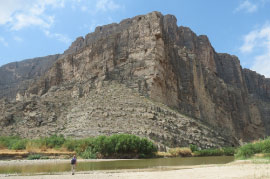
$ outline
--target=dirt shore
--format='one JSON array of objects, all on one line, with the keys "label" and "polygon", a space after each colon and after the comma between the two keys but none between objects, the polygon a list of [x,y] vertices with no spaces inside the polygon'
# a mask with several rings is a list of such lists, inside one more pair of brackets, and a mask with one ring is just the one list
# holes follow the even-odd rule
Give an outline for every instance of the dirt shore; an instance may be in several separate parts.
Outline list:
[{"label": "dirt shore", "polygon": [[159,169],[156,168],[152,169],[123,170],[105,171],[78,172],[74,176],[69,173],[63,173],[52,175],[21,176],[9,175],[0,175],[0,178],[29,179],[58,179],[62,178],[69,179],[73,178],[86,179],[90,178],[93,179],[102,179],[106,178],[115,179],[166,179],[179,178],[198,179],[196,178],[205,179],[226,179],[230,178],[237,179],[252,179],[256,178],[265,179],[270,179],[270,164],[255,164],[249,161],[237,161],[228,164],[222,165],[202,165],[198,166],[176,167],[171,167]]}]

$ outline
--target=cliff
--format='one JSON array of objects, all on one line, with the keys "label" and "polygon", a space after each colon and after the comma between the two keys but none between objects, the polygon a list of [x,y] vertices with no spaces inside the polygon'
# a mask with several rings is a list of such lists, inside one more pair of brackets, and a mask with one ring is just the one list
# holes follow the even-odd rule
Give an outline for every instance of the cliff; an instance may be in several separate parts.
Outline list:
[{"label": "cliff", "polygon": [[[157,11],[147,14],[124,20],[117,24],[111,24],[96,28],[95,32],[78,38],[40,79],[36,81],[25,90],[23,100],[12,105],[18,107],[7,114],[3,110],[2,125],[8,126],[6,132],[12,131],[12,126],[21,125],[29,125],[32,120],[31,132],[25,134],[21,131],[17,131],[18,135],[35,136],[40,130],[43,136],[47,127],[52,125],[53,132],[62,133],[66,135],[81,137],[83,136],[126,132],[148,137],[166,146],[173,146],[186,145],[193,143],[203,147],[218,146],[239,145],[239,141],[248,141],[269,135],[270,93],[270,80],[250,70],[243,70],[237,57],[232,55],[216,52],[205,35],[198,36],[187,27],[177,26],[175,17],[171,15],[163,15]],[[8,101],[2,101],[3,109],[11,105]],[[73,127],[81,132],[79,134],[72,130]],[[33,104],[31,108],[25,109],[29,104]]]},{"label": "cliff", "polygon": [[15,62],[4,65],[0,67],[0,98],[15,99],[17,94],[23,93],[28,87],[35,79],[39,79],[42,76],[50,69],[54,62],[58,59],[59,55],[50,55],[52,56],[41,57],[32,59],[28,59],[20,62]]}]

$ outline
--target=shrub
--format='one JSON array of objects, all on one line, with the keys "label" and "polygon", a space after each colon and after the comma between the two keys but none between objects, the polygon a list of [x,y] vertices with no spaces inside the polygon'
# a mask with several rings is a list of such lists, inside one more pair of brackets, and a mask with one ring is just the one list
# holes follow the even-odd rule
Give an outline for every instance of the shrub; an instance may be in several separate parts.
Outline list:
[{"label": "shrub", "polygon": [[246,158],[250,157],[255,154],[254,151],[253,144],[249,143],[249,144],[244,145],[240,147],[237,151],[236,156],[235,154],[236,158]]},{"label": "shrub", "polygon": [[64,147],[69,151],[75,151],[79,144],[79,140],[69,139],[68,139],[64,142],[63,147]]},{"label": "shrub", "polygon": [[30,155],[26,158],[29,160],[34,160],[42,158],[41,157],[41,155],[37,154],[32,154],[34,155]]},{"label": "shrub", "polygon": [[49,157],[47,156],[41,156],[40,159],[49,159]]},{"label": "shrub", "polygon": [[175,157],[180,156],[184,157],[191,156],[192,150],[191,152],[190,148],[173,148],[169,150],[169,152],[171,155]]},{"label": "shrub", "polygon": [[64,144],[65,140],[64,136],[62,135],[56,136],[58,135],[53,134],[55,135],[53,135],[49,137],[45,137],[45,142],[47,147],[50,148],[59,148]]},{"label": "shrub", "polygon": [[28,141],[26,145],[26,150],[29,152],[38,152],[42,149],[44,149],[45,143],[43,146],[40,142],[40,140],[30,140],[32,141]]},{"label": "shrub", "polygon": [[75,140],[76,144],[73,144],[75,148],[75,151],[79,154],[83,152],[88,148],[91,147],[93,152],[94,148],[94,143],[93,145],[94,138],[85,138],[87,139]]},{"label": "shrub", "polygon": [[[264,144],[263,145],[262,149],[264,149],[260,152],[266,153],[270,153],[270,139],[269,138],[260,143]],[[258,151],[257,153],[259,153]]]},{"label": "shrub", "polygon": [[76,151],[81,157],[86,158],[94,158],[99,157],[101,156],[106,158],[109,157],[115,157],[119,158],[128,156],[131,157],[139,156],[143,157],[143,158],[152,156],[157,150],[157,149],[152,142],[144,138],[141,138],[134,135],[124,134],[114,134],[116,135],[108,136],[101,136],[94,138],[82,139],[79,143],[77,147]]},{"label": "shrub", "polygon": [[13,144],[14,144],[21,140],[21,138],[17,136],[1,136],[0,139],[0,144],[1,148],[5,148],[12,149]]},{"label": "shrub", "polygon": [[198,146],[194,145],[195,144],[190,144],[189,146],[192,152],[198,151]]},{"label": "shrub", "polygon": [[85,159],[96,159],[97,158],[96,153],[93,152],[91,148],[88,148],[80,154],[81,157]]},{"label": "shrub", "polygon": [[15,142],[11,145],[11,149],[14,150],[21,150],[26,149],[26,145],[28,141],[25,139],[21,139],[14,141]]},{"label": "shrub", "polygon": [[255,155],[256,152],[257,153],[261,153],[264,149],[264,143],[260,141],[260,142],[253,143],[252,145],[252,149]]},{"label": "shrub", "polygon": [[[157,150],[157,148],[152,142],[145,138],[141,138],[137,136],[133,135],[125,134],[116,134],[111,136],[101,136],[94,138],[78,139],[80,140],[70,139],[65,139],[63,135],[54,135],[47,137],[36,139],[31,140],[21,139],[18,137],[0,137],[0,146],[11,149],[25,149],[31,152],[39,152],[45,150],[48,148],[59,148],[63,147],[70,151],[76,151],[77,154],[84,158],[111,157],[121,158],[122,157],[128,158],[130,157],[134,158],[139,156],[144,158],[153,156]],[[29,156],[29,158],[40,158],[34,155],[35,156]]]},{"label": "shrub", "polygon": [[238,158],[248,158],[254,155],[254,154],[261,153],[270,153],[270,138],[266,138],[268,139],[256,141],[255,143],[249,143],[242,146],[238,149],[236,154],[235,157]]},{"label": "shrub", "polygon": [[196,151],[193,153],[197,156],[220,156],[224,155],[224,151],[223,153],[222,149],[205,149],[203,150]]},{"label": "shrub", "polygon": [[222,148],[222,149],[224,153],[224,155],[229,156],[233,156],[235,153],[235,148],[233,147],[224,147],[226,148]]}]

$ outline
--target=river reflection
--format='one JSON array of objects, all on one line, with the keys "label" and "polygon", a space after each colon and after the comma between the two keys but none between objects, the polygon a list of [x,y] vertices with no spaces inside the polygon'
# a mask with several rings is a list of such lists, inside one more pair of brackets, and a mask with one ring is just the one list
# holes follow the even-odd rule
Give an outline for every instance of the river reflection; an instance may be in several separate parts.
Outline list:
[{"label": "river reflection", "polygon": [[[223,164],[228,163],[234,160],[234,157],[222,156],[217,157],[198,157],[176,158],[159,158],[151,159],[129,160],[103,161],[86,161],[82,162],[81,163],[79,159],[76,171],[81,171],[102,170],[126,169],[134,169],[153,168],[157,168],[169,166],[188,166],[192,165],[215,164]],[[58,163],[54,163],[38,164],[16,165],[0,166],[0,174],[12,174],[16,173],[21,174],[27,174],[44,173],[48,174],[50,173],[54,173],[70,171],[70,162],[64,163]]]}]

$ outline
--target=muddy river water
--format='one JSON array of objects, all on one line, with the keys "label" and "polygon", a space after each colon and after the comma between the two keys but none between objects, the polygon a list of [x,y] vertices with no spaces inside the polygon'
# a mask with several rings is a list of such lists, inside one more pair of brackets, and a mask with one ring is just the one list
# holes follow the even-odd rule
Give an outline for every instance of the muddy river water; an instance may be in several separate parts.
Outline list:
[{"label": "muddy river water", "polygon": [[[106,170],[133,169],[137,169],[154,168],[158,170],[170,166],[189,166],[193,165],[216,164],[223,164],[231,162],[234,160],[234,157],[222,156],[217,157],[203,157],[171,158],[161,158],[149,159],[129,160],[99,161],[82,161],[78,160],[76,171]],[[37,173],[49,174],[70,171],[71,168],[69,160],[65,162],[43,162],[45,163],[28,162],[25,164],[21,164],[15,165],[17,164],[7,165],[0,165],[0,174],[39,174]]]}]

